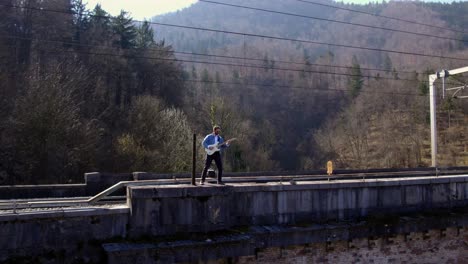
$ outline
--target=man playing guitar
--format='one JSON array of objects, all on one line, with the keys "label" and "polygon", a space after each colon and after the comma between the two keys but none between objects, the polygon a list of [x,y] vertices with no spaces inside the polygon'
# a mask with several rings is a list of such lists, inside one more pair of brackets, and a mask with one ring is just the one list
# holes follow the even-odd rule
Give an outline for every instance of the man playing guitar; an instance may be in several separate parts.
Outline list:
[{"label": "man playing guitar", "polygon": [[218,184],[223,185],[222,178],[223,166],[221,156],[221,149],[228,147],[230,143],[233,139],[228,140],[225,142],[223,138],[219,135],[222,129],[218,126],[213,126],[213,132],[205,137],[202,144],[205,149],[207,153],[205,164],[202,174],[200,184],[204,185],[206,177],[207,172],[213,160],[214,160],[218,169],[217,182]]}]

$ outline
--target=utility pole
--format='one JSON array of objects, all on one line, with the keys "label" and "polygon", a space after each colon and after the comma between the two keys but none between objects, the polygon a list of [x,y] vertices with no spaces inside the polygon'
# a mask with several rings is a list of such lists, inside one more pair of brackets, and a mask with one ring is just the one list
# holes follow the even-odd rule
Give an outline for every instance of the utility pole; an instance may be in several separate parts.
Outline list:
[{"label": "utility pole", "polygon": [[192,157],[192,168],[191,183],[194,187],[196,184],[196,156],[197,152],[196,147],[196,135],[197,134],[193,133],[193,142],[192,148],[193,146]]},{"label": "utility pole", "polygon": [[[434,83],[436,80],[441,78],[444,79],[450,76],[463,73],[468,72],[468,66],[466,67],[460,68],[452,70],[442,70],[433,74],[429,75],[429,88],[430,104],[431,140],[431,153],[432,167],[437,167],[437,137],[436,114],[436,93]],[[443,92],[445,95],[445,85],[444,83]],[[450,88],[446,90],[451,90]]]}]

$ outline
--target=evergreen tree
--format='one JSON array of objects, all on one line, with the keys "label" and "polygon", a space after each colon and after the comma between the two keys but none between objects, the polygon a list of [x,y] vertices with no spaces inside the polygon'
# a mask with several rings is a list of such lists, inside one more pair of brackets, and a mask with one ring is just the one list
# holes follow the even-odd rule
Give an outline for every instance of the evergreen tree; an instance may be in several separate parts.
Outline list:
[{"label": "evergreen tree", "polygon": [[112,19],[112,27],[113,31],[117,36],[117,40],[114,41],[114,44],[121,48],[125,49],[134,48],[136,44],[137,33],[137,29],[133,24],[132,19],[127,12],[122,10],[120,14],[116,17]]},{"label": "evergreen tree", "polygon": [[137,29],[136,42],[136,48],[141,49],[145,49],[150,47],[155,44],[154,37],[154,32],[150,25],[148,21],[144,21],[142,25]]},{"label": "evergreen tree", "polygon": [[73,37],[74,41],[80,43],[81,39],[82,32],[86,30],[89,24],[89,17],[85,14],[86,10],[86,4],[84,4],[82,0],[72,0],[71,5],[72,3],[72,11],[74,14],[73,22],[75,27],[75,33]]},{"label": "evergreen tree", "polygon": [[194,80],[196,80],[198,77],[197,71],[195,67],[193,65],[192,68],[191,75]]},{"label": "evergreen tree", "polygon": [[390,72],[392,70],[393,66],[392,62],[389,56],[388,55],[387,53],[384,60],[384,64],[383,66],[386,71]]},{"label": "evergreen tree", "polygon": [[354,55],[353,57],[353,64],[350,71],[351,78],[350,76],[349,84],[351,92],[351,96],[354,98],[358,96],[363,86],[363,82],[364,82],[362,75],[361,69],[356,57]]},{"label": "evergreen tree", "polygon": [[269,61],[268,54],[265,54],[263,60],[262,66],[264,67],[264,71],[267,72],[268,72],[270,65]]},{"label": "evergreen tree", "polygon": [[395,80],[398,80],[399,78],[398,73],[395,68],[394,68],[392,72],[392,75]]},{"label": "evergreen tree", "polygon": [[212,79],[207,69],[205,68],[202,73],[201,78],[202,82],[210,83],[212,80]]},{"label": "evergreen tree", "polygon": [[94,25],[95,26],[100,26],[104,28],[110,28],[110,21],[109,14],[104,10],[102,8],[100,4],[97,4],[92,12],[92,16],[90,18],[90,23]]},{"label": "evergreen tree", "polygon": [[307,77],[305,76],[310,76],[311,66],[310,57],[308,55],[304,54],[303,60],[304,62],[304,66],[303,71],[300,72],[300,78],[304,79]]},{"label": "evergreen tree", "polygon": [[92,11],[88,23],[86,32],[86,36],[80,36],[84,39],[91,44],[100,45],[112,45],[112,36],[113,34],[111,26],[111,19],[109,14],[101,8],[101,7],[98,3]]}]

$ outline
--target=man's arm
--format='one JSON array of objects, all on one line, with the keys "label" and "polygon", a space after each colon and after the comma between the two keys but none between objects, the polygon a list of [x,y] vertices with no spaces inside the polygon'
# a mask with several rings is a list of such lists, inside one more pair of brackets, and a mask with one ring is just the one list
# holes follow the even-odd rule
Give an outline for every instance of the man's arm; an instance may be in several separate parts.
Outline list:
[{"label": "man's arm", "polygon": [[[221,148],[225,148],[229,147],[230,144],[230,140],[228,140],[225,144],[221,146]],[[224,141],[224,140],[221,136],[220,138],[220,143],[223,143]]]},{"label": "man's arm", "polygon": [[208,148],[209,143],[208,145],[208,139],[210,136],[211,135],[207,135],[204,139],[202,143],[202,144],[204,148]]}]

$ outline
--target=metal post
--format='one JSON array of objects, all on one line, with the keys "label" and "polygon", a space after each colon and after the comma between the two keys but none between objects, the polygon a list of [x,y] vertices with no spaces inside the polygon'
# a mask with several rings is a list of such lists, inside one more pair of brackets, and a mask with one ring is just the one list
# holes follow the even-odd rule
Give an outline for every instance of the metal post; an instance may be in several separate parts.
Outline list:
[{"label": "metal post", "polygon": [[437,78],[437,75],[433,74],[434,75],[429,75],[429,85],[430,107],[430,117],[431,139],[431,153],[432,167],[437,167],[437,157],[436,159],[437,151],[437,137],[436,116],[436,94],[435,90],[434,83]]},{"label": "metal post", "polygon": [[193,148],[192,165],[192,180],[191,184],[195,186],[196,184],[196,151],[196,135],[194,132],[193,137]]},{"label": "metal post", "polygon": [[[444,78],[458,74],[464,73],[468,72],[468,66],[460,68],[451,70],[444,70],[440,71],[435,74],[429,75],[429,80],[430,110],[431,132],[431,147],[432,163],[432,167],[437,167],[437,137],[436,114],[436,94],[434,86],[435,81],[440,78]],[[445,96],[445,83],[444,81],[443,93]]]}]

